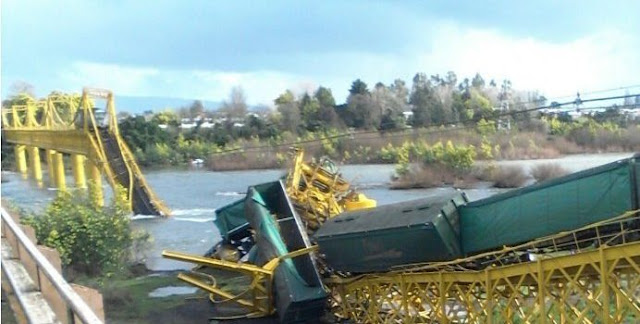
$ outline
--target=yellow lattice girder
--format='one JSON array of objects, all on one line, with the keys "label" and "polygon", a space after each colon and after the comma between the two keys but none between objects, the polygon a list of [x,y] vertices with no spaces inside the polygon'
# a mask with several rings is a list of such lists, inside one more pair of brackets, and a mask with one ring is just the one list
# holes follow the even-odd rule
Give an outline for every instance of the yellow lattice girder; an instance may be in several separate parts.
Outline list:
[{"label": "yellow lattice girder", "polygon": [[502,323],[508,322],[527,323],[635,323],[640,321],[640,241],[613,246],[601,246],[594,250],[524,263],[490,268],[479,271],[450,271],[381,274],[344,279],[335,278],[327,282],[332,291],[335,309],[340,316],[364,323]]}]

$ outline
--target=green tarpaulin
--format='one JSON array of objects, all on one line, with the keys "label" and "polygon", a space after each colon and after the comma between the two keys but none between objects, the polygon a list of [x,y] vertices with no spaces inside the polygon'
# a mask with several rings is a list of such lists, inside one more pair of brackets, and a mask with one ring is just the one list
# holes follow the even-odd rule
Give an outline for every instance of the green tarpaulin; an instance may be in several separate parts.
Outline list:
[{"label": "green tarpaulin", "polygon": [[469,255],[484,251],[517,244],[563,231],[575,229],[616,216],[635,208],[636,204],[634,169],[637,167],[633,159],[626,159],[531,186],[518,189],[470,203],[460,208],[461,232],[461,240],[464,253]]},{"label": "green tarpaulin", "polygon": [[245,198],[243,198],[216,210],[216,217],[214,221],[215,224],[219,230],[223,240],[228,240],[228,236],[229,232],[242,227],[248,225],[244,210],[244,206]]}]

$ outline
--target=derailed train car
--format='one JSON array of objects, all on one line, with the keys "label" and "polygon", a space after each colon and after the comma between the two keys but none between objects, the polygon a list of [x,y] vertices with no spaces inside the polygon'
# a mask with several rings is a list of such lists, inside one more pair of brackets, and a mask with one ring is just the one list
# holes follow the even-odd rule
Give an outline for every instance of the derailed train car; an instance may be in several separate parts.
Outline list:
[{"label": "derailed train car", "polygon": [[[576,229],[620,215],[627,211],[638,209],[640,203],[637,156],[476,201],[470,202],[462,191],[443,197],[427,198],[372,208],[344,212],[315,218],[324,220],[309,228],[306,201],[289,194],[285,185],[279,181],[250,187],[246,197],[217,210],[216,224],[223,239],[208,255],[214,260],[229,260],[209,264],[233,269],[243,264],[262,266],[276,259],[281,260],[273,271],[273,310],[277,310],[281,322],[304,322],[320,315],[328,298],[320,273],[325,276],[336,273],[343,275],[390,271],[402,266],[455,260],[531,241],[542,237]],[[292,252],[317,248],[319,252],[300,254],[294,258],[286,258]],[[329,177],[323,185],[331,189]],[[321,206],[321,200],[314,200],[315,206]],[[310,176],[308,181],[317,181],[316,177]],[[267,310],[259,314],[268,315],[272,312]]]},{"label": "derailed train car", "polygon": [[314,238],[320,248],[320,253],[330,268],[340,271],[355,272],[388,271],[393,266],[426,261],[424,260],[444,261],[461,256],[458,206],[462,205],[468,201],[464,193],[456,193],[446,197],[426,198],[394,204],[384,205],[377,208],[343,213],[339,216],[328,221],[315,233]]},{"label": "derailed train car", "polygon": [[534,239],[578,228],[617,216],[627,211],[637,209],[639,199],[637,174],[639,167],[636,156],[555,179],[472,202],[454,197],[441,201],[425,199],[385,206],[370,210],[344,213],[326,223],[314,236],[330,267],[337,271],[360,273],[386,271],[400,265],[453,260],[530,241]]}]

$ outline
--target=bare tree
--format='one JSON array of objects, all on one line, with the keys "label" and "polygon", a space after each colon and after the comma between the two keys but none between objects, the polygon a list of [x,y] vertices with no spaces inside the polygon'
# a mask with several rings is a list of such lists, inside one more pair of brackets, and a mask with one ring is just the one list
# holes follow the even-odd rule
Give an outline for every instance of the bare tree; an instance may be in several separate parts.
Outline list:
[{"label": "bare tree", "polygon": [[244,118],[248,111],[248,107],[246,101],[246,97],[244,91],[241,87],[237,86],[232,88],[230,93],[229,101],[223,102],[220,109],[230,118]]},{"label": "bare tree", "polygon": [[10,87],[10,92],[11,96],[16,96],[20,94],[27,94],[33,98],[35,98],[35,93],[34,86],[31,84],[27,82],[19,80],[12,83]]}]

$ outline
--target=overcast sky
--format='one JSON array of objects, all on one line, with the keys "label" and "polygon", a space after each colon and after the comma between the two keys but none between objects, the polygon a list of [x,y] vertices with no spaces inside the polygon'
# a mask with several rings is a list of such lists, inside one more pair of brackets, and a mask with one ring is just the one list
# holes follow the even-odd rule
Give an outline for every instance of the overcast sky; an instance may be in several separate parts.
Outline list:
[{"label": "overcast sky", "polygon": [[49,1],[2,0],[2,94],[6,95],[12,83],[21,80],[33,84],[39,96],[54,90],[77,91],[86,85],[113,89],[117,95],[178,97],[219,101],[225,99],[233,86],[243,86],[250,104],[269,103],[287,88],[302,91],[322,85],[330,87],[339,103],[344,100],[351,82],[358,77],[372,86],[379,81],[389,84],[397,77],[409,82],[416,72],[442,75],[451,70],[457,73],[459,79],[481,73],[487,81],[510,79],[516,89],[538,90],[550,98],[585,92],[640,84],[640,1],[417,1],[413,2],[377,1]]}]

